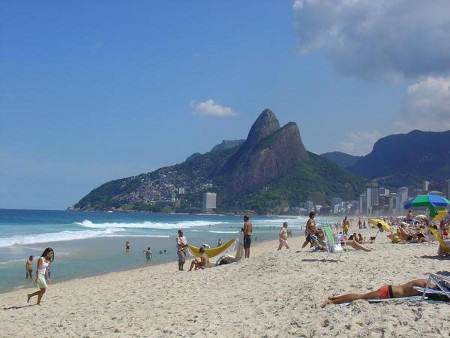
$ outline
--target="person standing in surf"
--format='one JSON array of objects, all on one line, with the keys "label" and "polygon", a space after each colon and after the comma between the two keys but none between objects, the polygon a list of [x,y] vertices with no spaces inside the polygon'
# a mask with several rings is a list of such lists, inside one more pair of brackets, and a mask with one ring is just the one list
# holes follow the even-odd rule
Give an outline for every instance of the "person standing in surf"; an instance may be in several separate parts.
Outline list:
[{"label": "person standing in surf", "polygon": [[54,252],[52,248],[46,248],[39,259],[37,265],[36,278],[35,280],[38,287],[39,287],[39,291],[27,295],[27,301],[28,303],[33,296],[38,296],[37,301],[37,305],[40,305],[41,300],[46,291],[49,282],[48,269],[51,263],[54,259]]}]

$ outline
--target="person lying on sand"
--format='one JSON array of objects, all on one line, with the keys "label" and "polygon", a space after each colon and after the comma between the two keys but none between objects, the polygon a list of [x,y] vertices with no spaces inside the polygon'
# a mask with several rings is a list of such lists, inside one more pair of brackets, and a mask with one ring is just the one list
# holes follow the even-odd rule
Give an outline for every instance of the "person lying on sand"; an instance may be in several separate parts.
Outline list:
[{"label": "person lying on sand", "polygon": [[324,302],[321,305],[322,308],[329,304],[337,304],[353,302],[353,301],[361,299],[379,299],[398,298],[421,295],[423,293],[413,289],[414,286],[418,287],[425,288],[427,281],[426,279],[417,279],[402,285],[385,285],[381,286],[378,290],[363,294],[351,293],[338,296],[330,297]]},{"label": "person lying on sand", "polygon": [[347,245],[355,249],[355,250],[359,250],[369,252],[373,250],[374,249],[364,247],[355,240],[350,240],[350,239],[348,240],[343,240],[342,239],[341,244],[343,247]]},{"label": "person lying on sand", "polygon": [[201,255],[199,261],[197,258],[193,260],[192,259],[191,265],[189,271],[193,271],[192,270],[195,266],[195,270],[200,269],[202,269],[206,267],[213,267],[217,264],[213,263],[211,263],[210,264],[208,255],[204,252],[204,247],[200,247],[199,251]]}]

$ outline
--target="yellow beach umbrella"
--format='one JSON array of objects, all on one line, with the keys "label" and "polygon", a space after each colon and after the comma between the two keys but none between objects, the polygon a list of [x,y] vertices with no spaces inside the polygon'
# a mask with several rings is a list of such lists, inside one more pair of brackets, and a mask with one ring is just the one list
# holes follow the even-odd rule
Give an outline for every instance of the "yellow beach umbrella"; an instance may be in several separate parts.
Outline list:
[{"label": "yellow beach umbrella", "polygon": [[392,228],[391,227],[388,223],[381,219],[377,219],[373,218],[375,219],[369,219],[369,221],[368,222],[377,226],[380,224],[385,231],[392,232]]}]

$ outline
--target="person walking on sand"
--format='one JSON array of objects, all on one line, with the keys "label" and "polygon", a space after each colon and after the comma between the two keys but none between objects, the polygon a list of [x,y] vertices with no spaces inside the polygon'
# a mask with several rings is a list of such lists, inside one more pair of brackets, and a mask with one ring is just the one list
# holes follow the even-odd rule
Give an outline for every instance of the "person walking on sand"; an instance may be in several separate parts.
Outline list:
[{"label": "person walking on sand", "polygon": [[242,230],[243,231],[244,239],[244,254],[245,258],[249,258],[250,256],[251,237],[252,235],[252,224],[249,219],[249,216],[245,215],[244,218],[244,226]]},{"label": "person walking on sand", "polygon": [[32,254],[26,262],[26,279],[32,279],[32,271],[33,261],[33,257]]},{"label": "person walking on sand", "polygon": [[130,250],[130,243],[128,240],[126,243],[126,252],[128,253]]},{"label": "person walking on sand", "polygon": [[279,245],[278,250],[281,250],[283,246],[287,248],[285,249],[289,249],[288,242],[287,244],[288,234],[288,229],[287,231],[288,226],[288,222],[284,222],[282,227],[279,232]]},{"label": "person walking on sand", "polygon": [[182,230],[178,230],[178,236],[176,239],[176,243],[178,259],[178,263],[179,271],[183,271],[183,269],[186,259],[186,251],[188,246],[187,242],[186,237],[183,236],[183,232]]},{"label": "person walking on sand", "polygon": [[318,242],[320,235],[321,231],[316,228],[316,224],[314,219],[315,215],[315,211],[311,211],[309,214],[309,218],[306,224],[305,234],[306,238],[305,242],[303,243],[302,248],[306,247],[308,243],[311,243],[311,246],[314,246],[322,250],[326,250],[326,247]]},{"label": "person walking on sand", "polygon": [[38,296],[37,301],[37,305],[40,305],[41,300],[47,289],[50,279],[48,275],[48,268],[50,264],[54,259],[54,252],[52,248],[46,248],[39,259],[38,259],[36,275],[36,283],[39,287],[39,291],[27,295],[27,301],[28,303],[33,296]]}]

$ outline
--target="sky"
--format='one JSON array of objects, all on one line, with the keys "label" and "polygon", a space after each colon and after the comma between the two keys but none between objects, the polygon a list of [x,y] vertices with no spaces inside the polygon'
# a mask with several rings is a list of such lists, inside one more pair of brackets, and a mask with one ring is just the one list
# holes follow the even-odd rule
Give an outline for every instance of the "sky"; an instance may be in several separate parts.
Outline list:
[{"label": "sky", "polygon": [[0,3],[0,208],[63,209],[75,203],[94,188],[107,181],[152,171],[160,167],[181,162],[194,152],[206,152],[223,140],[246,138],[251,125],[265,108],[271,108],[282,124],[292,121],[297,123],[306,148],[318,154],[337,150],[356,155],[369,154],[376,139],[392,133],[403,133],[415,129],[439,131],[450,129],[450,3],[446,0],[377,0],[169,1],[37,1],[5,0]]}]

